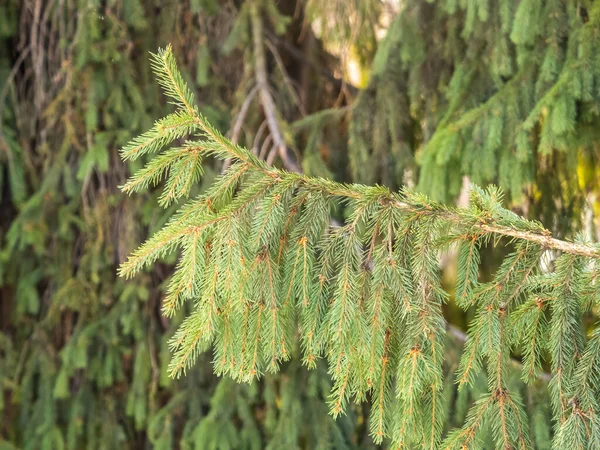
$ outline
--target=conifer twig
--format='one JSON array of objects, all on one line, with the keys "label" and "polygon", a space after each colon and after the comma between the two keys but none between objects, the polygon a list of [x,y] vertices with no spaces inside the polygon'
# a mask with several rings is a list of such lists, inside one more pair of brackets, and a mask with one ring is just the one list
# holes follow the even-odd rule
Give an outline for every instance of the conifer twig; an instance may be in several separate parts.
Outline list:
[{"label": "conifer twig", "polygon": [[239,135],[240,133],[251,103],[255,96],[258,90],[258,86],[254,86],[248,93],[246,98],[242,104],[233,126],[231,130],[231,138],[232,142],[237,143],[239,139]]},{"label": "conifer twig", "polygon": [[[252,101],[256,95],[259,87],[255,85],[248,93],[244,101],[241,106],[236,118],[233,126],[230,133],[230,138],[233,143],[237,143],[242,129],[243,124],[247,115],[250,105]],[[222,171],[225,171],[229,167],[231,163],[231,159],[227,158],[223,165]]]}]

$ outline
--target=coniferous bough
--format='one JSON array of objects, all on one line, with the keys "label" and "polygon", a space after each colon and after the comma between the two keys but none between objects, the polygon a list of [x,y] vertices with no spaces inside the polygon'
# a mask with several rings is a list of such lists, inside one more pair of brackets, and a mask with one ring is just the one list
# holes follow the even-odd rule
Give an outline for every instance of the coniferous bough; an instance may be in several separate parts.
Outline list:
[{"label": "coniferous bough", "polygon": [[[164,313],[170,317],[187,299],[194,302],[193,310],[173,338],[170,376],[178,376],[193,364],[198,354],[213,347],[215,371],[245,382],[277,370],[282,362],[291,359],[296,340],[300,342],[303,363],[313,368],[318,358],[326,358],[334,385],[330,403],[334,417],[343,412],[349,400],[372,402],[370,428],[376,443],[389,436],[396,447],[449,448],[482,448],[480,430],[490,425],[498,448],[529,448],[528,421],[518,393],[510,391],[506,379],[511,353],[522,354],[522,380],[529,384],[539,379],[544,363],[551,367],[550,391],[555,423],[554,448],[598,448],[600,444],[600,327],[586,337],[581,317],[598,306],[599,247],[581,240],[573,243],[554,239],[540,223],[528,221],[503,208],[501,191],[472,187],[470,207],[458,209],[443,206],[407,189],[398,193],[381,186],[348,185],[269,167],[250,152],[227,140],[203,118],[177,69],[170,47],[152,57],[158,80],[178,109],[121,150],[125,161],[159,151],[177,139],[193,133],[198,139],[159,153],[122,188],[126,192],[140,191],[166,178],[160,202],[165,206],[187,195],[201,174],[203,156],[234,161],[203,195],[183,205],[164,228],[137,249],[119,271],[129,278],[167,253],[180,248],[181,255],[164,299]],[[451,246],[458,246],[457,304],[476,311],[456,377],[459,389],[485,370],[488,377],[488,393],[473,404],[463,427],[444,436],[443,366],[446,325],[441,308],[448,295],[441,288],[438,252]],[[490,282],[478,281],[480,247],[508,238],[514,247]],[[351,211],[344,226],[330,226],[330,209],[341,203]],[[556,257],[554,264],[541,264],[549,253]]]}]

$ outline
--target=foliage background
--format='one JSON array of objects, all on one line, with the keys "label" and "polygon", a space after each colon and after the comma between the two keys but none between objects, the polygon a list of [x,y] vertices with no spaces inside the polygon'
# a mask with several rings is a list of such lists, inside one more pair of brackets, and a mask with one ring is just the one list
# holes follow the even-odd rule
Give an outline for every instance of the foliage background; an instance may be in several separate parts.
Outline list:
[{"label": "foliage background", "polygon": [[[170,356],[166,343],[183,317],[166,320],[159,314],[164,286],[175,260],[173,256],[131,282],[116,278],[117,267],[136,245],[162,226],[174,209],[157,207],[159,192],[128,197],[117,189],[141,163],[121,163],[117,150],[169,110],[151,75],[148,53],[170,43],[204,113],[213,124],[266,159],[280,164],[264,122],[265,109],[255,88],[258,71],[264,66],[285,143],[308,174],[390,186],[415,185],[443,202],[460,201],[464,176],[481,184],[496,182],[508,192],[507,205],[524,215],[538,219],[560,236],[569,236],[579,228],[594,236],[598,184],[596,172],[600,62],[594,51],[600,14],[595,2],[522,1],[518,7],[511,1],[407,1],[400,5],[379,1],[259,1],[266,62],[259,61],[249,2],[208,0],[165,1],[145,0],[5,0],[0,5],[0,309],[0,448],[123,448],[374,448],[367,431],[368,404],[357,405],[335,421],[328,414],[329,379],[325,365],[309,372],[295,359],[281,371],[249,386],[213,376],[210,355],[203,355],[186,377],[173,381],[165,375]],[[537,448],[548,448],[551,433],[545,388],[525,391]],[[486,387],[484,378],[473,389],[451,397],[448,426],[462,424],[469,404]],[[459,345],[470,314],[461,314],[450,302],[446,311]],[[490,278],[504,250],[484,249],[482,279]],[[217,164],[203,178],[199,191],[223,168]],[[444,270],[450,292],[454,276],[451,260]],[[333,213],[342,222],[344,210]]]}]

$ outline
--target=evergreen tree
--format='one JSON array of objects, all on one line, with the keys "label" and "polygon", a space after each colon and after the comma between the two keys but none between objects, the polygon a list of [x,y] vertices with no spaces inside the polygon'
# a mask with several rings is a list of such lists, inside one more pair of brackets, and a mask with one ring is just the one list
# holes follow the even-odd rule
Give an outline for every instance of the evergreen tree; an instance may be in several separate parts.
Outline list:
[{"label": "evergreen tree", "polygon": [[[391,2],[331,0],[182,1],[128,0],[5,0],[0,7],[0,448],[218,448],[385,448],[405,435],[414,440],[433,435],[457,444],[476,431],[477,445],[492,449],[496,437],[504,438],[499,402],[522,400],[516,410],[525,415],[534,448],[565,448],[567,443],[594,448],[596,318],[595,259],[576,230],[596,235],[597,28],[598,2],[456,0]],[[197,276],[181,270],[195,255],[170,251],[129,282],[116,277],[116,269],[137,242],[174,224],[190,211],[177,211],[188,197],[218,200],[202,217],[186,216],[191,226],[240,208],[230,235],[248,245],[230,254],[263,263],[230,276],[250,284],[232,289],[254,305],[269,305],[268,290],[257,296],[255,282],[268,283],[271,268],[278,291],[277,321],[261,312],[261,327],[254,322],[248,332],[266,331],[257,350],[257,375],[230,368],[220,309],[210,325],[194,303],[211,298],[203,276],[224,264],[223,242],[214,239],[228,222],[219,220],[198,237],[196,248],[220,249],[198,257]],[[157,146],[174,138],[173,148],[120,162],[117,149],[166,113],[145,55],[170,41],[200,114],[179,109],[150,130]],[[442,350],[425,347],[413,360],[431,367],[418,391],[405,388],[409,331],[421,325],[397,303],[391,291],[413,286],[405,297],[433,302],[426,316]],[[211,348],[223,354],[200,353],[185,377],[167,377],[188,344],[171,353],[167,341],[197,320],[214,328]],[[472,190],[468,209],[450,210],[413,192],[425,192],[438,202],[454,203],[465,177],[480,185],[496,182],[508,195],[502,200],[495,190]],[[186,136],[203,132],[195,115],[225,133],[229,142],[206,138],[209,149],[177,151]],[[497,395],[493,369],[501,341],[506,396]],[[562,242],[501,208],[510,208],[546,224]],[[435,398],[440,430],[433,434],[423,414]],[[230,141],[248,149],[267,165],[227,151]],[[307,285],[303,275],[324,270],[323,286]],[[233,288],[217,272],[217,302]],[[344,69],[351,60],[361,72],[352,87]],[[336,317],[353,326],[348,332],[330,335]],[[389,190],[338,184],[328,180],[386,185]],[[171,247],[192,250],[193,238],[180,236]],[[511,429],[524,421],[512,408],[506,417]],[[143,194],[125,197],[115,189],[119,185]],[[394,416],[411,406],[417,412],[411,419]],[[345,274],[351,291],[344,297],[339,274]],[[293,247],[304,225],[308,234],[302,246]],[[282,237],[281,254],[274,255],[273,242]],[[152,187],[160,178],[167,181],[167,191]],[[283,339],[275,348],[267,345],[269,336]],[[565,236],[583,244],[562,246]],[[267,172],[275,175],[273,184],[264,185]],[[400,320],[388,333],[389,317]],[[306,177],[272,169],[273,164]],[[355,347],[356,331],[366,338]],[[404,184],[418,188],[395,193]],[[159,315],[170,304],[170,317]]]}]

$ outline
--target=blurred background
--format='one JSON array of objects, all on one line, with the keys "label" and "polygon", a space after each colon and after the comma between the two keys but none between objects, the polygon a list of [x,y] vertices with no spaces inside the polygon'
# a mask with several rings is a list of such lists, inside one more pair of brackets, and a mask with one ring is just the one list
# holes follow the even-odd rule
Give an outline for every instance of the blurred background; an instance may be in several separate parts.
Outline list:
[{"label": "blurred background", "polygon": [[[129,282],[116,277],[117,267],[131,251],[166,222],[177,206],[161,209],[157,192],[126,197],[118,189],[143,162],[121,163],[117,149],[171,110],[152,76],[148,53],[170,44],[203,114],[224,133],[270,163],[339,181],[415,187],[441,202],[465,204],[467,183],[497,184],[505,190],[506,206],[527,217],[539,220],[558,237],[571,237],[580,230],[597,240],[600,89],[600,13],[597,1],[473,0],[221,0],[0,0],[0,449],[375,449],[368,435],[368,402],[353,406],[335,422],[328,414],[329,379],[325,365],[308,372],[295,358],[278,373],[246,386],[212,375],[211,354],[203,355],[187,376],[175,381],[165,376],[170,354],[166,343],[185,314],[169,321],[160,315],[162,292],[177,256],[173,255]],[[544,389],[522,387],[537,448],[549,448],[549,412]],[[458,395],[449,383],[448,426],[461,424],[472,400],[486,388],[485,377]],[[452,328],[447,371],[454,371],[470,314],[461,312],[450,301],[445,311]],[[489,279],[507,249],[486,248],[482,257],[482,279]],[[453,255],[441,259],[449,293],[453,293]],[[198,193],[224,168],[216,162],[207,165]],[[286,148],[290,159],[281,158],[280,145]]]}]

